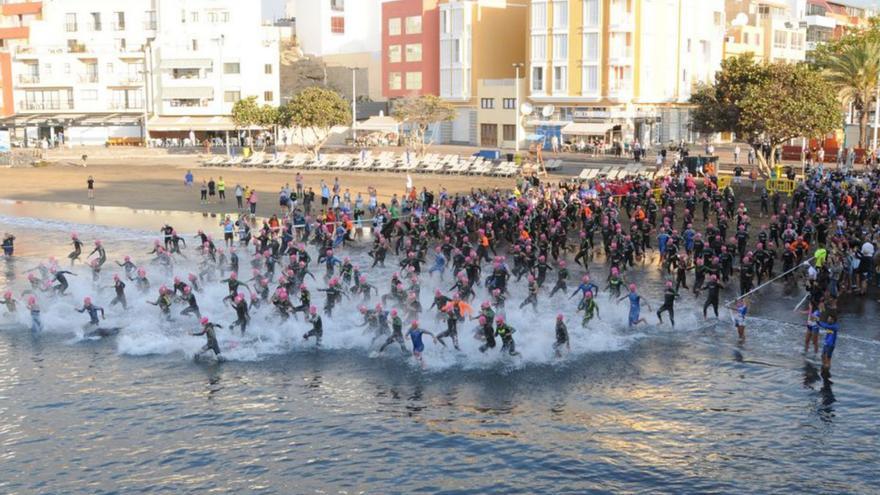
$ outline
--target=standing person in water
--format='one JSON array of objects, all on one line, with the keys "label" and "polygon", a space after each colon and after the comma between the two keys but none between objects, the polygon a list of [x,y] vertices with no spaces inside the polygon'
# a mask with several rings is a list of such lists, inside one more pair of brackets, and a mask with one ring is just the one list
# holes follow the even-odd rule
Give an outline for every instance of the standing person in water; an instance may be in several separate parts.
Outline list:
[{"label": "standing person in water", "polygon": [[829,315],[825,321],[819,321],[818,324],[826,332],[823,344],[822,357],[822,368],[823,376],[830,377],[830,371],[832,356],[836,345],[836,341],[839,329],[839,325],[833,315]]},{"label": "standing person in water", "polygon": [[318,314],[317,307],[313,305],[309,307],[309,315],[306,321],[312,325],[312,329],[303,335],[303,340],[307,340],[312,337],[315,337],[316,342],[316,346],[320,347],[321,345],[323,334],[323,325],[321,316]]},{"label": "standing person in water", "polygon": [[748,311],[748,301],[744,298],[739,298],[736,302],[736,308],[733,313],[734,319],[734,325],[737,331],[739,340],[741,342],[745,342],[746,315]]},{"label": "standing person in water", "polygon": [[[92,176],[89,176],[87,180],[87,187],[88,197],[90,200],[94,200],[95,195],[94,194],[94,185],[95,181]],[[85,159],[83,162],[85,168]]]},{"label": "standing person in water", "polygon": [[101,319],[106,319],[104,311],[101,307],[94,305],[90,297],[85,297],[83,301],[83,307],[74,309],[79,313],[83,313],[87,312],[89,314],[90,322],[83,328],[95,329],[101,324],[98,316],[99,312]]},{"label": "standing person in water", "polygon": [[40,308],[38,304],[37,300],[35,296],[32,295],[28,297],[27,303],[27,307],[30,312],[31,320],[31,333],[38,333],[42,331],[43,327],[40,314]]},{"label": "standing person in water", "polygon": [[8,232],[4,234],[2,242],[3,255],[7,258],[11,258],[14,254],[14,246],[15,236]]},{"label": "standing person in water", "polygon": [[555,331],[556,335],[556,340],[553,346],[554,351],[557,358],[562,357],[561,348],[566,347],[567,352],[571,352],[570,339],[567,327],[564,321],[564,314],[557,314]]},{"label": "standing person in water", "polygon": [[673,281],[666,281],[664,293],[664,301],[662,305],[656,313],[659,323],[663,324],[662,315],[663,312],[668,312],[672,327],[674,328],[674,302],[679,296],[673,285]]}]

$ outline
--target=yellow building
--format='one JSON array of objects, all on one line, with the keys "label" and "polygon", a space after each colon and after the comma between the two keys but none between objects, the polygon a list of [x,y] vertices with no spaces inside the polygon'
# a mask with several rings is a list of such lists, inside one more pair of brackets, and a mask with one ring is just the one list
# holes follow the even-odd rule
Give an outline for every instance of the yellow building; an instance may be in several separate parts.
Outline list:
[{"label": "yellow building", "polygon": [[725,58],[750,53],[759,61],[771,62],[788,62],[795,63],[805,60],[806,50],[806,24],[801,22],[803,12],[794,11],[790,2],[786,0],[726,0],[726,13],[728,24],[724,48]]},{"label": "yellow building", "polygon": [[530,122],[534,131],[547,137],[573,141],[575,136],[612,141],[631,142],[637,140],[642,144],[675,141],[687,138],[688,102],[693,86],[699,82],[709,82],[719,66],[722,56],[724,13],[724,0],[530,0],[528,20],[528,96],[536,111]]},{"label": "yellow building", "polygon": [[439,5],[440,41],[440,97],[458,107],[455,121],[440,124],[437,142],[482,145],[489,147],[513,146],[505,137],[505,126],[516,125],[516,111],[511,101],[516,99],[515,69],[513,65],[525,61],[525,40],[522,34],[525,30],[527,12],[525,0],[516,1],[500,0],[441,0]]}]

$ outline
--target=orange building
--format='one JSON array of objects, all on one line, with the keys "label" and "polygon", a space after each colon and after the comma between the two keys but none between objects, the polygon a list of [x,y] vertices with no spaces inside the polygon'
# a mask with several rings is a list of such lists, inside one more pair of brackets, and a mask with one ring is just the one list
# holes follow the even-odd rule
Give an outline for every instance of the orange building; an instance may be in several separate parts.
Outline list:
[{"label": "orange building", "polygon": [[28,44],[30,33],[30,22],[42,19],[43,6],[41,1],[11,1],[0,5],[0,96],[0,117],[6,117],[15,113],[13,94],[12,67],[12,54],[22,47]]}]

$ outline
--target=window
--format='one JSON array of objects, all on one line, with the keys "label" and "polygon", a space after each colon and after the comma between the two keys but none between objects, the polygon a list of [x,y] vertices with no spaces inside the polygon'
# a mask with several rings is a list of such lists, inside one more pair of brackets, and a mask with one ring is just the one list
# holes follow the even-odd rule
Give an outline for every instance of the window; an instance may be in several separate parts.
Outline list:
[{"label": "window", "polygon": [[531,25],[533,29],[546,29],[547,25],[547,5],[541,0],[536,0],[532,2],[531,17],[532,23]]},{"label": "window", "polygon": [[583,8],[584,14],[584,19],[583,24],[585,28],[599,27],[599,8],[600,0],[584,0],[584,4]]},{"label": "window", "polygon": [[503,108],[508,110],[515,109],[516,107],[516,99],[514,98],[504,98],[503,101]]},{"label": "window", "polygon": [[92,27],[93,31],[101,31],[102,29],[101,18],[101,14],[98,12],[94,12],[90,14],[91,18]]},{"label": "window", "polygon": [[388,20],[388,34],[394,36],[401,34],[401,18],[392,18]]},{"label": "window", "polygon": [[568,34],[554,34],[553,37],[553,60],[566,60],[568,57]]},{"label": "window", "polygon": [[534,60],[545,60],[547,55],[546,44],[546,35],[532,35],[531,52],[531,58]]},{"label": "window", "polygon": [[687,53],[691,53],[691,40],[689,37],[687,40],[687,45],[686,51],[687,49]]},{"label": "window", "polygon": [[494,109],[495,103],[495,99],[493,98],[481,98],[481,109]]},{"label": "window", "polygon": [[331,10],[339,12],[343,12],[344,10],[344,0],[332,0],[330,1],[331,5]]},{"label": "window", "polygon": [[567,67],[563,66],[555,66],[553,72],[554,76],[554,80],[553,87],[554,92],[562,92],[566,91],[567,87]]},{"label": "window", "polygon": [[199,21],[199,13],[196,11],[192,11],[190,14],[190,19],[192,23],[198,23]]},{"label": "window", "polygon": [[803,46],[804,34],[800,33],[791,33],[791,49],[796,50],[802,50]]},{"label": "window", "polygon": [[543,78],[544,76],[543,71],[544,71],[543,67],[533,67],[532,70],[531,83],[532,81],[532,91],[536,93],[544,93],[544,82]]},{"label": "window", "polygon": [[722,13],[717,11],[716,10],[713,14],[714,25],[717,27],[722,25]]},{"label": "window", "polygon": [[51,75],[52,71],[52,67],[51,63],[45,63],[43,67],[43,70],[44,74],[49,75]]},{"label": "window", "polygon": [[516,130],[516,126],[511,124],[503,124],[503,141],[517,141]]},{"label": "window", "polygon": [[420,34],[422,31],[422,20],[421,16],[411,16],[406,18],[406,34]]},{"label": "window", "polygon": [[264,64],[264,74],[271,75],[273,72],[273,68],[272,64]]},{"label": "window", "polygon": [[402,90],[402,77],[400,72],[390,72],[388,78],[389,76],[389,89],[394,90]]},{"label": "window", "polygon": [[225,63],[223,64],[224,70],[224,74],[240,74],[240,63]]},{"label": "window", "polygon": [[440,33],[448,34],[450,25],[449,22],[449,10],[444,10],[440,12]]},{"label": "window", "polygon": [[553,7],[553,25],[554,29],[567,29],[568,25],[568,0],[555,0],[552,5]]},{"label": "window", "polygon": [[345,28],[344,17],[340,16],[334,16],[330,18],[331,24],[331,33],[338,34],[344,34]]},{"label": "window", "polygon": [[157,16],[155,10],[148,10],[150,11],[145,11],[145,15],[144,28],[146,30],[156,30],[157,24]]},{"label": "window", "polygon": [[208,22],[214,24],[218,23],[219,17],[219,16],[217,12],[211,11],[209,12],[208,13]]},{"label": "window", "polygon": [[406,72],[406,89],[411,90],[422,90],[422,72]]},{"label": "window", "polygon": [[599,73],[598,66],[583,66],[583,86],[582,90],[584,94],[590,95],[594,95],[598,93],[599,86],[598,88]]},{"label": "window", "polygon": [[197,39],[192,39],[191,42],[191,50],[194,51],[198,51],[199,48],[198,41]]},{"label": "window", "polygon": [[118,12],[114,12],[114,29],[118,31],[125,30],[125,13],[121,11],[116,11]]},{"label": "window", "polygon": [[440,41],[440,66],[446,66],[455,64],[460,62],[460,39],[445,39]]},{"label": "window", "polygon": [[419,42],[418,44],[406,44],[406,62],[420,62],[422,59],[422,46]]},{"label": "window", "polygon": [[783,31],[774,31],[774,40],[773,44],[774,48],[786,48],[787,44],[787,32]]},{"label": "window", "polygon": [[761,44],[761,34],[757,34],[757,33],[753,36],[755,36],[755,40],[754,44],[757,46],[760,46]]},{"label": "window", "polygon": [[81,99],[85,101],[97,101],[98,97],[98,90],[81,90],[80,95]]},{"label": "window", "polygon": [[224,23],[229,23],[230,19],[230,13],[227,11],[222,11],[221,14],[221,22]]},{"label": "window", "polygon": [[124,38],[114,39],[114,43],[117,51],[121,52],[125,52],[127,48],[127,44],[125,39]]},{"label": "window", "polygon": [[599,49],[599,33],[585,33],[583,37],[583,56],[585,61],[598,61]]},{"label": "window", "polygon": [[65,17],[65,28],[66,32],[75,32],[78,30],[77,21],[77,17],[75,13],[67,13]]},{"label": "window", "polygon": [[745,32],[747,33],[743,33],[743,42],[744,44],[748,44],[749,42],[749,33]]},{"label": "window", "polygon": [[263,96],[264,102],[269,103],[273,101],[274,97],[274,95],[272,91],[265,91]]},{"label": "window", "polygon": [[107,63],[106,66],[106,73],[111,75],[114,74],[114,64],[112,63]]},{"label": "window", "polygon": [[241,95],[240,91],[224,91],[224,103],[235,103],[241,99]]},{"label": "window", "polygon": [[388,49],[389,63],[398,63],[402,61],[401,53],[402,53],[401,45],[390,45]]}]

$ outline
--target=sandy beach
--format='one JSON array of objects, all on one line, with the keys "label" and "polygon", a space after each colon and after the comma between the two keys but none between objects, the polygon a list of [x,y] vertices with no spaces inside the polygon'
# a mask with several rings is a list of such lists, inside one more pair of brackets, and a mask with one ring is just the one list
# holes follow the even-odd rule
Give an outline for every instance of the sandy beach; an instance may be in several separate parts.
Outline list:
[{"label": "sandy beach", "polygon": [[[0,198],[24,201],[40,201],[163,210],[223,213],[234,210],[235,201],[233,191],[236,184],[257,189],[259,201],[257,214],[262,215],[272,214],[278,210],[277,193],[286,182],[294,188],[296,171],[192,168],[185,164],[175,165],[167,160],[129,163],[110,160],[90,161],[87,168],[63,162],[32,168],[10,168],[0,170],[4,186]],[[369,186],[377,188],[380,201],[389,199],[394,193],[403,194],[407,175],[392,173],[321,172],[301,170],[306,188],[313,187],[318,195],[320,179],[330,184],[338,176],[343,189],[349,188],[353,197],[360,191],[365,197]],[[515,182],[511,179],[478,177],[412,174],[413,184],[419,189],[424,186],[434,190],[444,187],[450,192],[467,191],[473,188],[510,188]],[[222,176],[227,185],[227,204],[214,203],[204,206],[199,203],[199,185],[202,179],[218,179]],[[95,200],[88,199],[86,183],[89,176],[95,179]],[[194,186],[188,189],[184,184],[184,175],[189,168],[195,176]]]}]

